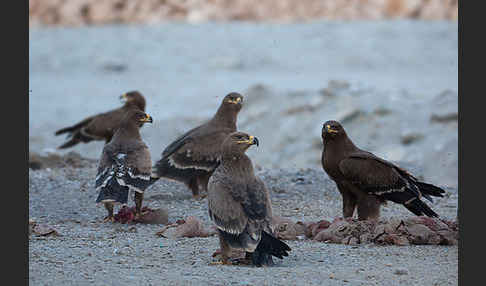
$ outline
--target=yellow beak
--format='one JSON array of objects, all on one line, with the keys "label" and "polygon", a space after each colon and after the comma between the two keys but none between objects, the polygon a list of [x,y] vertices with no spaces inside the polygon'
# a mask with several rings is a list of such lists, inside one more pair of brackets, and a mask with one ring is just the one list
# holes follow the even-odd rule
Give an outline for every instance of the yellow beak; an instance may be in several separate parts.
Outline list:
[{"label": "yellow beak", "polygon": [[250,145],[255,145],[259,146],[259,142],[258,138],[257,138],[253,136],[249,136],[249,139],[247,140],[242,140],[237,142],[240,143],[244,143]]},{"label": "yellow beak", "polygon": [[145,117],[139,120],[142,122],[147,122],[152,123],[153,121],[152,117],[150,115],[146,114],[146,117]]},{"label": "yellow beak", "polygon": [[332,133],[338,133],[338,131],[334,129],[332,129],[330,125],[326,125],[326,128],[327,132]]},{"label": "yellow beak", "polygon": [[234,100],[228,100],[228,103],[237,104],[241,102],[242,101],[241,97],[238,97]]},{"label": "yellow beak", "polygon": [[123,94],[119,97],[121,102],[123,103],[127,102],[128,99],[126,94]]}]

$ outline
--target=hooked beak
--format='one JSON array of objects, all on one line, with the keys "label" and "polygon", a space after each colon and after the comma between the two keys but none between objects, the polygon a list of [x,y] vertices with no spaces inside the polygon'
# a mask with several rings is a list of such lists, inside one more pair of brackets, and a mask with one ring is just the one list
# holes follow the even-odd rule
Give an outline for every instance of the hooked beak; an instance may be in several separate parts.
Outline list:
[{"label": "hooked beak", "polygon": [[258,148],[259,144],[259,141],[257,137],[251,136],[250,136],[249,140],[249,144],[252,145],[256,145]]},{"label": "hooked beak", "polygon": [[143,122],[147,122],[152,123],[153,121],[152,117],[150,115],[146,114],[146,117],[143,118],[139,121]]},{"label": "hooked beak", "polygon": [[325,127],[327,132],[330,133],[337,133],[340,132],[334,129],[331,129],[333,128],[329,125],[325,125],[327,126]]},{"label": "hooked beak", "polygon": [[228,100],[228,103],[237,104],[241,102],[242,102],[242,98],[240,97],[238,97],[234,100]]},{"label": "hooked beak", "polygon": [[251,137],[250,135],[248,140],[244,140],[238,141],[238,143],[242,143],[250,145],[255,145],[259,146],[259,141],[256,137],[252,136]]}]

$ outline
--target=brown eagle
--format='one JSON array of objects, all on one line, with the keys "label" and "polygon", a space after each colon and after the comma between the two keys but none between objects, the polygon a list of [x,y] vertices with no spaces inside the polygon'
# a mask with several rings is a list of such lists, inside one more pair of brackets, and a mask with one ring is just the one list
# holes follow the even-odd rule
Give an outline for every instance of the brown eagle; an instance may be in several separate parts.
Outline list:
[{"label": "brown eagle", "polygon": [[236,131],[237,116],[242,107],[243,96],[235,92],[233,92],[225,96],[215,115],[207,122],[186,132],[166,147],[162,154],[162,158],[157,162],[153,168],[152,176],[154,180],[162,177],[182,182],[191,190],[194,197],[199,198],[204,197],[207,192],[207,186],[209,178],[219,163],[219,156],[221,148],[221,144],[228,134]]},{"label": "brown eagle", "polygon": [[120,100],[125,103],[122,107],[103,113],[98,114],[91,116],[72,126],[61,129],[55,132],[55,136],[68,133],[68,141],[57,148],[61,149],[68,148],[81,143],[87,143],[94,140],[98,141],[103,140],[107,143],[110,141],[126,112],[133,109],[144,111],[146,103],[145,98],[137,91],[131,91],[120,96]]},{"label": "brown eagle", "polygon": [[258,146],[259,142],[257,138],[242,132],[236,132],[229,135],[221,146],[221,162],[209,180],[208,189],[208,208],[210,219],[217,225],[222,258],[221,264],[230,264],[229,257],[232,248],[246,251],[246,261],[256,266],[273,265],[272,255],[281,259],[291,250],[289,246],[274,236],[274,230],[271,224],[272,218],[272,207],[268,191],[261,179],[255,176],[251,160],[245,153],[250,146],[255,144]]},{"label": "brown eagle", "polygon": [[111,141],[104,146],[98,167],[97,175],[95,181],[95,187],[99,194],[96,202],[104,204],[108,212],[105,221],[114,221],[113,210],[114,204],[126,205],[131,192],[135,193],[136,216],[140,217],[144,192],[151,182],[151,172],[152,164],[149,150],[146,144],[142,141],[139,130],[142,125],[147,122],[152,123],[152,117],[140,110],[133,109],[126,112],[124,117],[113,137]]},{"label": "brown eagle", "polygon": [[369,152],[360,149],[354,145],[339,122],[330,120],[324,123],[322,130],[323,147],[322,158],[322,165],[324,170],[332,180],[334,180],[343,199],[343,217],[352,217],[355,209],[357,207],[358,218],[362,220],[379,218],[381,204],[388,200],[402,205],[417,216],[425,215],[431,217],[439,217],[427,204],[420,200],[424,197],[432,202],[431,196],[443,197],[444,190],[436,186],[420,181],[407,171],[386,160],[380,158]]}]

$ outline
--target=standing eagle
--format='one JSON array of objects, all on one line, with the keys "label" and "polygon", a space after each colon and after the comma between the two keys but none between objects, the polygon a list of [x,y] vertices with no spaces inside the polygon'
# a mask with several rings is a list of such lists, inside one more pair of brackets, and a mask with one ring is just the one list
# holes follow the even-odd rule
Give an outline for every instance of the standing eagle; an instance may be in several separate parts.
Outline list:
[{"label": "standing eagle", "polygon": [[[228,134],[236,131],[237,116],[242,107],[243,96],[235,92],[233,92],[225,96],[219,108],[213,118],[206,123],[192,129],[178,138],[165,148],[162,154],[162,157],[155,165],[152,172],[152,176],[154,180],[162,177],[182,182],[191,190],[194,197],[199,198],[204,197],[207,192],[207,186],[209,178],[219,163],[219,156],[221,144]],[[201,190],[204,194],[200,195]]]},{"label": "standing eagle", "polygon": [[61,129],[55,132],[56,136],[67,133],[70,140],[58,147],[58,149],[63,149],[71,147],[81,142],[86,143],[94,140],[99,141],[104,139],[106,144],[110,141],[123,117],[128,110],[136,109],[144,112],[146,103],[145,98],[137,91],[131,91],[120,96],[120,100],[125,103],[122,107],[103,113],[98,114],[91,116],[72,126]]},{"label": "standing eagle", "polygon": [[391,163],[355,146],[339,122],[330,120],[324,123],[322,130],[323,147],[322,158],[322,165],[324,170],[335,183],[343,199],[343,217],[352,217],[357,206],[358,219],[362,220],[379,218],[381,204],[388,200],[402,205],[417,216],[425,215],[431,217],[439,217],[426,203],[421,200],[422,196],[432,202],[431,196],[443,197],[444,190],[431,184],[421,182],[407,171]]},{"label": "standing eagle", "polygon": [[257,138],[242,132],[236,132],[229,135],[221,146],[221,162],[209,180],[208,189],[208,208],[210,219],[217,225],[222,257],[221,264],[230,264],[229,259],[231,248],[240,249],[246,251],[246,257],[253,265],[260,266],[273,264],[272,255],[281,259],[291,250],[288,245],[275,237],[273,228],[271,224],[272,216],[272,209],[269,194],[262,180],[255,176],[252,162],[245,152],[251,145],[259,143]]},{"label": "standing eagle", "polygon": [[95,182],[95,187],[99,194],[96,202],[104,204],[109,214],[104,220],[114,222],[113,209],[114,204],[126,205],[131,191],[135,191],[136,218],[140,216],[144,191],[151,183],[150,179],[152,163],[149,150],[146,144],[142,141],[139,130],[140,126],[147,122],[152,123],[152,117],[140,110],[129,110],[125,115],[119,127],[115,133],[112,140],[104,146],[98,167],[97,176]]}]

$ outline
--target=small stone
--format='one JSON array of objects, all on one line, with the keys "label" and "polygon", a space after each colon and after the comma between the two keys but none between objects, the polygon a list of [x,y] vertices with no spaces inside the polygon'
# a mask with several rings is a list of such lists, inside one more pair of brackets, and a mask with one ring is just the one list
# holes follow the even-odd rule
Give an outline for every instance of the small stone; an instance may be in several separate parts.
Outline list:
[{"label": "small stone", "polygon": [[412,143],[416,142],[424,138],[424,135],[420,133],[409,133],[401,136],[401,143],[404,145],[408,145]]},{"label": "small stone", "polygon": [[126,71],[128,67],[124,64],[118,63],[107,63],[102,66],[103,71],[104,70],[110,72],[120,73]]},{"label": "small stone", "polygon": [[398,275],[408,275],[408,270],[404,268],[397,268],[393,273],[393,274]]},{"label": "small stone", "polygon": [[441,123],[445,123],[458,120],[458,113],[456,112],[451,112],[453,113],[441,114],[432,114],[430,118],[430,121],[433,122]]}]

